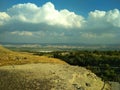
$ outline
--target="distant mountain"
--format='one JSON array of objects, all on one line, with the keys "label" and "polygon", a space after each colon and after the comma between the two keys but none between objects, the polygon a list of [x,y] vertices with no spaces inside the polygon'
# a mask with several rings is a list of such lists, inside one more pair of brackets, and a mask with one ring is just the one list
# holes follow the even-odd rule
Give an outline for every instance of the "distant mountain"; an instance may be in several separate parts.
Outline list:
[{"label": "distant mountain", "polygon": [[34,50],[34,48],[38,48],[39,50],[39,47],[42,48],[40,47],[48,49],[49,48],[50,49],[51,47],[51,50],[58,50],[56,51],[63,50],[120,50],[120,44],[91,44],[77,43],[7,43],[3,42],[5,43],[0,43],[1,44],[4,46],[9,48],[10,47],[16,47],[14,48],[19,47],[19,48],[26,47],[32,47]]},{"label": "distant mountain", "polygon": [[13,42],[0,42],[0,44],[5,45],[9,45],[7,44],[12,45],[32,45],[36,44],[41,45],[59,45],[63,46],[61,45],[74,46],[120,46],[120,43],[117,43],[113,44],[115,43],[111,44],[97,44],[83,43],[28,43],[22,42],[24,43],[17,42],[19,43],[15,42],[17,43]]}]

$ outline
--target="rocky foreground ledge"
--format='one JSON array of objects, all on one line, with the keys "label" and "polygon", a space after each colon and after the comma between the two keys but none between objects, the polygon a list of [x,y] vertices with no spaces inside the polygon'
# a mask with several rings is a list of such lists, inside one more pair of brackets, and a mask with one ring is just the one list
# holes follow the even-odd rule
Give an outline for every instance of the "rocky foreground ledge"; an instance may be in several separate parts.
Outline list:
[{"label": "rocky foreground ledge", "polygon": [[44,63],[41,63],[37,64],[30,64],[22,65],[8,66],[4,66],[0,67],[0,90],[110,90],[110,86],[109,85],[105,83],[93,73],[90,71],[84,68],[76,66],[65,65],[57,64]]}]

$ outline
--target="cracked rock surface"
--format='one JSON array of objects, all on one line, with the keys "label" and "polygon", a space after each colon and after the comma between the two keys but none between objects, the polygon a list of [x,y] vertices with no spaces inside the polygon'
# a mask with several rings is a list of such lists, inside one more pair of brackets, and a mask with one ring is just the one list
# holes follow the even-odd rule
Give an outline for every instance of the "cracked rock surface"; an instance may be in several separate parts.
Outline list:
[{"label": "cracked rock surface", "polygon": [[4,66],[0,67],[0,90],[110,90],[110,86],[102,81],[102,80],[93,73],[90,71],[82,67],[68,65],[44,63],[40,63],[36,64],[31,64],[21,65],[9,66]]}]

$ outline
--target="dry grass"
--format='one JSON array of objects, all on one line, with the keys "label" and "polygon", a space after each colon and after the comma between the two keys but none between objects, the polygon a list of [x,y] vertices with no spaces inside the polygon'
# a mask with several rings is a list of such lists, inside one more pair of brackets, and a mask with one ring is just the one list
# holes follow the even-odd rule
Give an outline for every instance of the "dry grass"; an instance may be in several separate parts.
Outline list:
[{"label": "dry grass", "polygon": [[17,65],[21,64],[36,63],[54,63],[63,64],[67,64],[65,62],[59,59],[54,58],[50,58],[46,56],[38,56],[32,55],[28,53],[24,53],[14,52],[7,49],[1,46],[0,47],[0,66],[9,65]]}]

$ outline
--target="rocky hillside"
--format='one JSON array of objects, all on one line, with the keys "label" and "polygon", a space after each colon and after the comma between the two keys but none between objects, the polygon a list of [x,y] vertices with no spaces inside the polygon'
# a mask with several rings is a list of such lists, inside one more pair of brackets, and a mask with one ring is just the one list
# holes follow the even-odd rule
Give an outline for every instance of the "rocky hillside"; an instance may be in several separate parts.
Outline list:
[{"label": "rocky hillside", "polygon": [[[110,90],[110,86],[106,83],[105,83],[98,77],[95,74],[88,70],[84,68],[76,66],[71,66],[64,62],[58,59],[45,57],[46,56],[35,56],[28,53],[20,53],[11,51],[0,46],[0,66],[1,64],[0,71],[0,90]],[[18,65],[15,64],[20,64]]]},{"label": "rocky hillside", "polygon": [[102,80],[95,75],[95,74],[88,70],[87,70],[84,68],[76,66],[65,65],[57,64],[44,63],[41,63],[37,64],[28,64],[24,65],[6,66],[0,67],[0,78],[1,76],[0,83],[0,89],[3,90],[110,90],[110,89],[109,85],[101,81]]}]

